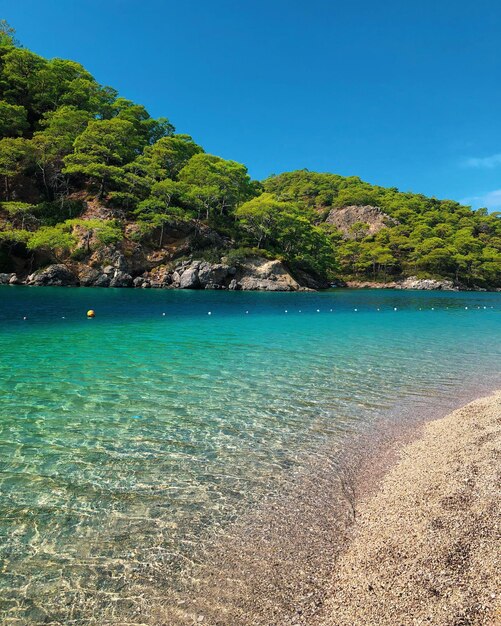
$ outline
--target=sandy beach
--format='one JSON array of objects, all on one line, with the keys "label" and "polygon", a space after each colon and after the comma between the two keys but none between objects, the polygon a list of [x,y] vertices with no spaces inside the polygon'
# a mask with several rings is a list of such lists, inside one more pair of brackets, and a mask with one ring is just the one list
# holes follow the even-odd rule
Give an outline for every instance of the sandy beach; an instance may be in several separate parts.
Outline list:
[{"label": "sandy beach", "polygon": [[477,400],[443,418],[427,423],[416,440],[402,447],[397,461],[385,476],[376,492],[364,501],[358,503],[352,540],[336,564],[330,591],[320,618],[310,622],[320,626],[411,626],[425,624],[436,626],[501,625],[501,527],[499,490],[501,474],[501,392],[491,396]]},{"label": "sandy beach", "polygon": [[[443,417],[404,429],[396,436],[354,448],[347,465],[316,473],[309,483],[301,482],[289,497],[268,504],[262,512],[235,525],[202,560],[207,565],[192,572],[191,590],[178,605],[174,597],[158,612],[154,624],[205,624],[213,626],[481,626],[500,625],[501,583],[499,490],[501,447],[501,392],[494,395],[474,401]],[[337,472],[339,480],[332,481],[332,471]]]}]

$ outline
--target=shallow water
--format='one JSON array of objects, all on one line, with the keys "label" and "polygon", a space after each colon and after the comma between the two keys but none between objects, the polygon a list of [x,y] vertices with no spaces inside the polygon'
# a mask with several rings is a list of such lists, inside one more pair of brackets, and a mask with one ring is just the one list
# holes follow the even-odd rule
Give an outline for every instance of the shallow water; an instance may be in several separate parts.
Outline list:
[{"label": "shallow water", "polygon": [[[120,603],[134,624],[135,599],[127,591],[130,578],[158,595],[158,577],[173,584],[203,536],[228,524],[264,497],[278,492],[312,458],[340,445],[347,434],[407,406],[419,413],[473,390],[499,387],[501,354],[501,294],[386,291],[339,291],[295,294],[0,287],[0,617],[4,624],[90,623],[89,614]],[[97,317],[88,321],[84,312],[95,308]]]}]

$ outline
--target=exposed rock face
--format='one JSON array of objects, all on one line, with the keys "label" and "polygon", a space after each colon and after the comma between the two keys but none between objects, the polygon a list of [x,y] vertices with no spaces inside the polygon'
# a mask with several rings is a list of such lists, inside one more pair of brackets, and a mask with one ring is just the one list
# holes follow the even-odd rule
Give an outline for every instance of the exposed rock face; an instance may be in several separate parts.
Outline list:
[{"label": "exposed rock face", "polygon": [[255,290],[278,291],[293,291],[304,290],[290,274],[282,263],[277,260],[269,260],[256,257],[246,259],[237,270],[237,274],[235,278],[240,289],[253,291]]},{"label": "exposed rock face", "polygon": [[189,267],[182,272],[179,279],[179,288],[184,289],[197,289],[200,285],[198,274],[198,267]]},{"label": "exposed rock face", "polygon": [[282,262],[275,260],[270,260],[259,257],[249,257],[241,261],[236,268],[224,263],[211,263],[204,261],[185,261],[170,271],[166,268],[161,271],[146,273],[134,280],[134,286],[143,287],[147,284],[153,287],[158,286],[185,289],[215,289],[248,290],[289,291],[306,290],[291,275]]},{"label": "exposed rock face", "polygon": [[381,283],[369,281],[349,281],[345,283],[348,288],[402,289],[431,290],[457,291],[461,288],[454,284],[451,280],[421,279],[414,277],[410,277],[399,281],[390,281],[385,283]]},{"label": "exposed rock face", "polygon": [[54,264],[56,265],[51,265],[28,276],[26,283],[35,286],[74,286],[79,284],[78,278],[69,268],[62,264]]},{"label": "exposed rock face", "polygon": [[400,283],[398,288],[405,289],[428,290],[440,290],[453,291],[458,289],[451,280],[443,279],[444,280],[426,279],[419,279],[416,277],[409,277]]},{"label": "exposed rock face", "polygon": [[133,279],[131,275],[125,272],[118,270],[116,270],[114,274],[109,283],[109,287],[122,288],[131,287],[133,283]]},{"label": "exposed rock face", "polygon": [[352,232],[352,228],[358,221],[367,225],[367,235],[373,235],[389,225],[393,225],[398,223],[397,221],[386,214],[378,207],[368,205],[366,206],[349,206],[341,208],[332,208],[326,219],[327,223],[335,225],[344,235],[348,239],[355,238],[356,234]]},{"label": "exposed rock face", "polygon": [[93,284],[93,286],[98,287],[109,287],[110,285],[110,277],[106,274],[100,274]]},{"label": "exposed rock face", "polygon": [[221,264],[216,264],[202,263],[199,269],[198,276],[201,285],[205,288],[211,288],[211,286],[224,284],[230,269],[227,265]]},{"label": "exposed rock face", "polygon": [[92,286],[100,279],[101,273],[95,268],[86,267],[81,271],[79,273],[79,281],[82,286]]}]

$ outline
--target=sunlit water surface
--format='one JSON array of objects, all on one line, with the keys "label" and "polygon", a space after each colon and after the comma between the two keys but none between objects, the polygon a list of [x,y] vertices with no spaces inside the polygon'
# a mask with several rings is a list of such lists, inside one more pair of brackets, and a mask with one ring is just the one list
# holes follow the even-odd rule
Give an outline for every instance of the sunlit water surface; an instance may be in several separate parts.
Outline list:
[{"label": "sunlit water surface", "polygon": [[[87,608],[123,601],[125,581],[132,571],[148,586],[148,566],[162,563],[165,584],[175,580],[191,550],[209,530],[223,527],[266,494],[279,490],[310,459],[356,428],[374,422],[405,403],[418,411],[469,391],[498,387],[501,358],[501,294],[386,291],[340,291],[295,294],[0,287],[0,622],[10,624],[85,623]],[[85,319],[88,308],[96,309],[96,319]]]}]

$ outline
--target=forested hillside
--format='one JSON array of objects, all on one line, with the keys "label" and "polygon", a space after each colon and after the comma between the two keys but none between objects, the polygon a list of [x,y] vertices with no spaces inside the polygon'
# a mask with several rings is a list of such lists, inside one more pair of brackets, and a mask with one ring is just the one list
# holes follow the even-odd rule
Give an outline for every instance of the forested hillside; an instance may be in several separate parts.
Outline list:
[{"label": "forested hillside", "polygon": [[143,253],[148,264],[131,263],[128,269],[133,276],[180,258],[202,258],[215,262],[228,256],[235,263],[252,255],[281,259],[294,272],[309,272],[328,280],[351,279],[384,281],[406,276],[447,277],[464,286],[501,287],[501,219],[483,210],[474,211],[455,202],[369,185],[358,178],[301,171],[286,173],[260,181],[252,181],[244,165],[209,154],[188,135],[178,134],[168,118],[152,119],[144,107],[122,97],[111,87],[101,85],[79,63],[61,59],[45,59],[19,45],[7,23],[2,21],[0,43],[0,272],[16,272],[21,276],[52,263],[96,266],[118,251],[126,258]]}]

